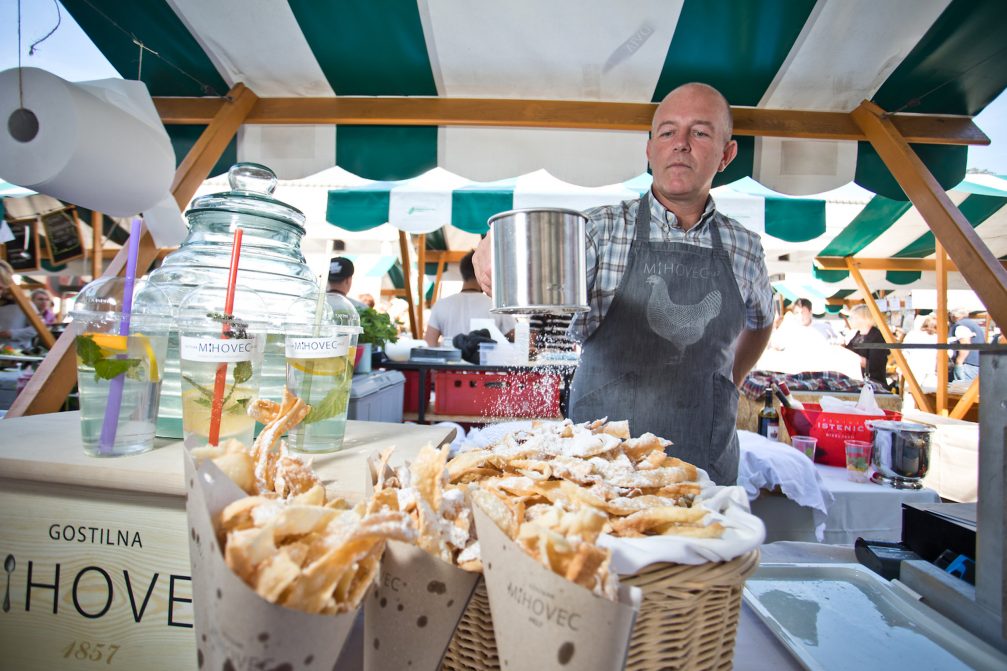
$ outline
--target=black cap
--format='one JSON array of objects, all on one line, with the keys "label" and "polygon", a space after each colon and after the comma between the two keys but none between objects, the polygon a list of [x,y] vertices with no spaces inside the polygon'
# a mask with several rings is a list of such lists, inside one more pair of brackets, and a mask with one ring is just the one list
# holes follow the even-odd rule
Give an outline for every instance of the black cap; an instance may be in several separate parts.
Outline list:
[{"label": "black cap", "polygon": [[328,282],[338,282],[344,280],[353,276],[354,272],[354,265],[350,260],[344,257],[333,257],[330,262],[328,278]]}]

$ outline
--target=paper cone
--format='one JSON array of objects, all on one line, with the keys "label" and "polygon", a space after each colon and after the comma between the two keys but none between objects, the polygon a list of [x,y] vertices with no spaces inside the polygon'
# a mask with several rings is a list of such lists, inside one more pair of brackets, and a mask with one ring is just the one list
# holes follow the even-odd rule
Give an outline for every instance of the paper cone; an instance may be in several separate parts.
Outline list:
[{"label": "paper cone", "polygon": [[634,587],[620,587],[618,603],[608,600],[554,573],[526,554],[522,548],[503,533],[476,504],[473,508],[501,668],[567,671],[623,670],[636,615],[640,609],[641,591]]},{"label": "paper cone", "polygon": [[384,671],[394,669],[408,669],[418,671],[437,670],[481,574],[461,570],[415,546],[397,541],[388,541],[382,561],[378,581],[365,600],[364,671]]},{"label": "paper cone", "polygon": [[193,600],[198,667],[210,669],[241,669],[306,668],[332,669],[338,658],[356,617],[356,612],[338,615],[318,615],[299,612],[266,601],[232,572],[223,559],[214,522],[227,504],[247,495],[208,459],[197,468],[187,451],[184,457],[188,496],[186,506],[190,530],[190,557],[193,585]]}]

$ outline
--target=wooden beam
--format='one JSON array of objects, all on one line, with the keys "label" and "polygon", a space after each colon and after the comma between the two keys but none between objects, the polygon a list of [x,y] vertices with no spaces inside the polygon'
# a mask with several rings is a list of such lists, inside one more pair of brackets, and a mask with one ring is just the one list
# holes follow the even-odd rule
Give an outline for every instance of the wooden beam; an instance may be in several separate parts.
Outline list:
[{"label": "wooden beam", "polygon": [[99,278],[102,272],[104,251],[103,246],[103,214],[96,211],[91,211],[92,247],[91,251],[92,257],[92,279]]},{"label": "wooden beam", "polygon": [[419,338],[423,335],[417,332],[417,326],[413,293],[411,289],[409,244],[406,232],[400,230],[398,233],[400,250],[401,261],[403,268],[403,287],[408,305],[408,313],[410,328],[414,338]]},{"label": "wooden beam", "polygon": [[966,414],[973,404],[977,402],[979,395],[979,378],[977,377],[972,381],[964,394],[960,398],[950,413],[950,417],[954,419],[963,419]]},{"label": "wooden beam", "polygon": [[[860,270],[936,272],[936,259],[890,258],[840,257],[831,257],[819,256],[814,259],[815,266],[824,270],[847,270],[847,258],[851,259]],[[946,260],[945,266],[946,272],[959,272],[958,268],[951,260]],[[1007,268],[1007,260],[999,262],[1002,267]]]},{"label": "wooden beam", "polygon": [[439,301],[439,296],[445,263],[441,260],[437,260],[437,269],[431,301],[431,309],[438,299]]},{"label": "wooden beam", "polygon": [[[886,343],[895,343],[896,341],[873,297],[870,290],[858,268],[850,263],[848,270],[860,289],[874,321]],[[917,404],[917,408],[928,413],[934,412],[908,364],[902,351],[895,349],[891,351],[911,393]]]},{"label": "wooden beam", "polygon": [[[937,305],[936,309],[937,323],[937,343],[946,344],[948,340],[947,275],[947,255],[940,243],[936,241],[936,287]],[[946,351],[936,350],[937,375],[936,414],[947,415],[948,356]]]},{"label": "wooden beam", "polygon": [[995,321],[1007,325],[1007,270],[992,253],[936,180],[881,108],[865,100],[850,115],[867,137],[892,174],[918,210],[970,286],[980,298]]},{"label": "wooden beam", "polygon": [[[256,96],[242,84],[237,84],[229,93],[230,100],[219,110],[177,169],[172,186],[172,194],[181,209],[189,202],[200,184],[204,181],[243,121]],[[73,329],[67,329],[55,343],[22,392],[18,395],[5,416],[12,417],[55,412],[60,409],[76,380],[75,338]],[[157,256],[158,250],[145,224],[141,230],[137,263],[137,274],[145,274]],[[128,253],[127,248],[121,248],[103,272],[104,277],[124,275]]]},{"label": "wooden beam", "polygon": [[218,110],[209,121],[207,127],[177,169],[172,186],[172,192],[179,207],[184,208],[188,203],[206,178],[242,124],[246,122],[246,118],[258,99],[253,92],[239,82],[228,93],[229,102],[222,101]]},{"label": "wooden beam", "polygon": [[[246,124],[304,124],[533,127],[649,131],[656,103],[582,101],[400,97],[333,97],[329,98],[262,98],[253,106]],[[734,107],[734,134],[748,136],[862,141],[868,138],[847,113]],[[888,118],[908,142],[927,144],[989,145],[990,139],[967,116],[896,114]],[[164,124],[206,124],[225,103],[215,98],[159,98],[153,100]]]},{"label": "wooden beam", "polygon": [[418,299],[416,307],[417,312],[416,323],[418,334],[413,337],[419,338],[423,338],[423,314],[426,300],[424,287],[426,254],[426,234],[419,234],[417,237],[417,265]]}]

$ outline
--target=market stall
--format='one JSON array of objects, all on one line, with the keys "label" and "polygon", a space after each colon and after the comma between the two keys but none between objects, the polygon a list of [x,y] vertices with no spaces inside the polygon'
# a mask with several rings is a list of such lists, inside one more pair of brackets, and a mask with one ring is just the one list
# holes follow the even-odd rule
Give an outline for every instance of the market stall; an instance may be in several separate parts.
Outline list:
[{"label": "market stall", "polygon": [[[644,136],[657,99],[678,83],[701,78],[720,86],[735,105],[735,133],[742,138],[741,158],[719,177],[725,184],[747,174],[761,183],[792,194],[820,193],[855,180],[875,192],[908,197],[924,211],[928,225],[997,321],[1007,322],[1007,275],[997,258],[943,191],[962,180],[961,158],[968,145],[986,141],[970,119],[1004,89],[1002,54],[994,26],[1003,25],[1003,6],[992,1],[874,9],[840,2],[746,5],[733,15],[686,2],[670,14],[664,3],[579,13],[567,4],[545,9],[523,4],[463,9],[432,1],[392,13],[379,3],[289,3],[249,14],[236,4],[180,3],[94,9],[91,2],[67,2],[68,9],[123,72],[132,70],[136,33],[171,36],[155,49],[185,65],[184,77],[158,62],[146,71],[159,113],[181,147],[187,134],[191,147],[175,176],[171,193],[178,206],[186,203],[238,133],[237,153],[297,175],[337,163],[368,180],[409,178],[436,166],[471,179],[492,180],[545,167],[554,175],[581,184],[616,183],[642,173]],[[717,590],[729,591],[733,605],[755,563],[753,547],[737,545],[749,519],[739,511],[726,542],[736,553],[689,541],[671,546],[703,555],[697,566],[662,555],[663,571],[700,573]],[[54,408],[72,374],[73,340],[67,336],[53,348],[40,380],[21,398],[12,415],[37,414]],[[995,571],[982,575],[974,597],[995,627],[1003,627],[1003,590]],[[1003,517],[986,518],[979,562],[1002,562]],[[137,224],[127,277],[148,268],[158,249]],[[733,640],[736,607],[693,619],[711,622],[719,646]],[[506,572],[510,561],[486,562],[488,598],[472,601],[483,616],[501,597],[493,598],[493,565]],[[219,558],[211,540],[208,553],[190,526],[190,548],[194,561]],[[985,512],[1002,510],[1002,483],[986,484]],[[668,655],[672,646],[635,632],[633,644]],[[233,300],[241,228],[236,227],[227,300]],[[1003,398],[1003,390],[985,363],[984,396]],[[477,465],[473,477],[498,477],[503,459]],[[1003,414],[987,402],[986,430],[1002,429]],[[510,651],[522,656],[539,650],[512,635]],[[719,71],[708,71],[706,53],[729,54]],[[514,618],[497,618],[502,652]],[[984,450],[985,468],[1002,468],[1002,456]],[[659,445],[647,466],[664,469],[666,456]],[[623,455],[639,455],[615,426]],[[110,276],[127,269],[126,253],[109,267]],[[260,650],[269,638],[252,636],[239,641]],[[222,379],[211,400],[220,421]],[[721,562],[730,568],[717,581],[707,575]],[[569,663],[573,642],[551,656]],[[731,495],[688,480],[701,493]],[[500,552],[515,548],[502,538],[491,543]],[[99,346],[88,354],[92,363],[106,359]],[[1002,630],[983,636],[1002,645]],[[517,35],[525,49],[505,49]],[[214,646],[231,644],[226,637],[215,637]],[[804,574],[794,582],[807,584],[814,574]],[[728,517],[732,504],[714,511]],[[663,572],[656,582],[675,582]]]}]

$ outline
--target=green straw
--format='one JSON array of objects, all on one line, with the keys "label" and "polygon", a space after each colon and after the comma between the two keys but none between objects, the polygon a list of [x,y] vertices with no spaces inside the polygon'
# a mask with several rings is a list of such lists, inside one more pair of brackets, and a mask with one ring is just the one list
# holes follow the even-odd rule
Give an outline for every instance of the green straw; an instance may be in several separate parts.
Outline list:
[{"label": "green straw", "polygon": [[[325,301],[325,292],[320,288],[316,302],[314,320],[313,337],[318,337],[320,333],[322,311]],[[305,366],[305,378],[303,392],[303,397],[305,402],[310,404],[310,397],[314,366],[314,360],[309,360]],[[302,451],[307,429],[307,425],[302,424],[301,430],[298,434],[297,439],[297,450]],[[323,276],[319,276],[319,286],[322,287]]]}]

